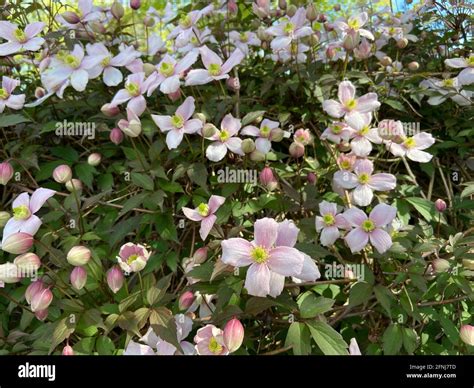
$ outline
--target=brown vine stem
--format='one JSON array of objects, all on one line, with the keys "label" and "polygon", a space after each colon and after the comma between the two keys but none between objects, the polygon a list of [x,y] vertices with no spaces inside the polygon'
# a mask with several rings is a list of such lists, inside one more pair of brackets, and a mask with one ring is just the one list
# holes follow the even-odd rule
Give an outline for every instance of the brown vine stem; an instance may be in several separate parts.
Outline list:
[{"label": "brown vine stem", "polygon": [[288,283],[283,286],[286,288],[292,287],[307,286],[325,285],[330,284],[343,284],[355,282],[358,280],[356,279],[338,279],[336,280],[327,280],[310,282],[294,283]]},{"label": "brown vine stem", "polygon": [[31,313],[33,313],[31,309],[23,305],[18,301],[6,293],[4,291],[0,290],[0,295],[6,298],[23,309],[30,312]]},{"label": "brown vine stem", "polygon": [[423,198],[423,199],[427,199],[427,198],[420,185],[419,185],[415,176],[409,165],[409,164],[404,156],[401,157],[401,158],[403,162],[412,181],[412,182],[420,188],[420,193]]},{"label": "brown vine stem", "polygon": [[468,299],[468,296],[463,296],[455,298],[454,298],[442,300],[443,301],[435,301],[429,302],[417,303],[417,307],[428,307],[433,306],[444,305],[454,303]]},{"label": "brown vine stem", "polygon": [[283,353],[292,349],[293,347],[293,345],[291,345],[278,349],[274,350],[264,353],[259,354],[261,355],[274,355],[278,354]]}]

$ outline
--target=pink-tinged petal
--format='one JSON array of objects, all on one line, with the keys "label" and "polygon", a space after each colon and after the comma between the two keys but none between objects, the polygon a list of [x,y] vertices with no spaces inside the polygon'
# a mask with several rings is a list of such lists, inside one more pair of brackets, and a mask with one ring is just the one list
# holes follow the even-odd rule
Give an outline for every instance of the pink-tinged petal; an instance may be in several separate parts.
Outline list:
[{"label": "pink-tinged petal", "polygon": [[110,104],[112,106],[116,106],[121,104],[131,99],[132,97],[128,91],[124,89],[120,89],[113,98]]},{"label": "pink-tinged petal", "polygon": [[224,264],[231,265],[235,267],[240,267],[247,266],[253,263],[253,261],[251,258],[251,253],[253,246],[250,242],[242,238],[233,238],[221,241],[222,253],[221,259]]},{"label": "pink-tinged petal", "polygon": [[355,338],[353,338],[350,340],[349,351],[350,355],[361,355],[361,353],[359,347]]},{"label": "pink-tinged petal", "polygon": [[132,111],[138,116],[140,116],[145,111],[146,107],[146,101],[144,96],[140,94],[140,96],[135,97],[130,100],[127,105],[127,109],[131,110]]},{"label": "pink-tinged petal", "polygon": [[374,222],[377,227],[382,227],[387,225],[391,223],[395,217],[397,212],[396,207],[385,204],[379,204],[374,207],[370,214],[369,218]]},{"label": "pink-tinged petal", "polygon": [[27,38],[30,39],[32,38],[41,32],[45,26],[45,23],[43,22],[35,22],[30,24],[29,24],[26,26],[24,31]]},{"label": "pink-tinged petal", "polygon": [[348,125],[352,128],[357,131],[361,131],[364,127],[369,126],[372,120],[372,114],[370,113],[361,114],[356,112],[358,114],[351,114],[347,115],[345,119]]},{"label": "pink-tinged petal", "polygon": [[86,70],[74,70],[71,76],[71,84],[74,89],[80,92],[84,91],[87,85],[89,79],[89,75]]},{"label": "pink-tinged petal", "polygon": [[201,55],[201,59],[205,67],[208,68],[211,64],[215,64],[222,65],[222,60],[216,53],[211,50],[206,46],[204,46],[199,48],[200,53]]},{"label": "pink-tinged petal", "polygon": [[254,136],[259,136],[260,132],[260,129],[255,126],[251,125],[248,125],[243,128],[240,133],[243,135]]},{"label": "pink-tinged petal", "polygon": [[393,190],[396,186],[396,178],[394,175],[386,173],[378,173],[380,174],[376,174],[372,175],[370,181],[368,185],[370,187],[374,190],[381,191]]},{"label": "pink-tinged petal", "polygon": [[342,117],[345,113],[344,108],[338,101],[332,100],[325,100],[327,101],[323,101],[322,105],[323,109],[326,113],[332,117],[337,118],[338,118]]},{"label": "pink-tinged petal", "polygon": [[29,206],[31,213],[35,213],[44,205],[46,201],[54,195],[55,195],[56,191],[44,188],[39,188],[31,195],[30,204]]},{"label": "pink-tinged petal", "polygon": [[372,150],[372,146],[371,142],[367,139],[363,137],[357,137],[352,140],[350,144],[351,148],[355,155],[361,157],[365,157],[369,155]]},{"label": "pink-tinged petal", "polygon": [[356,108],[357,112],[361,113],[365,113],[372,112],[380,107],[380,102],[378,102],[377,98],[378,98],[376,93],[368,93],[363,96],[357,99],[357,106]]},{"label": "pink-tinged petal", "polygon": [[446,59],[445,62],[446,65],[452,68],[464,68],[468,66],[467,62],[465,58],[452,58],[450,59]]},{"label": "pink-tinged petal", "polygon": [[169,149],[173,149],[177,148],[182,141],[183,139],[183,133],[181,130],[175,129],[171,129],[167,134],[166,139],[166,143]]},{"label": "pink-tinged petal", "polygon": [[73,49],[71,52],[71,54],[79,60],[81,63],[84,57],[84,50],[82,46],[78,44],[75,44]]},{"label": "pink-tinged petal", "polygon": [[358,175],[365,173],[369,175],[372,175],[374,167],[373,162],[368,159],[361,159],[356,162],[355,167],[355,173]]},{"label": "pink-tinged petal", "polygon": [[426,163],[430,161],[432,159],[433,155],[424,151],[419,150],[415,149],[409,149],[407,152],[406,156],[411,160],[422,163]]},{"label": "pink-tinged petal", "polygon": [[373,34],[368,30],[364,29],[359,29],[359,35],[362,37],[364,37],[370,40],[375,40],[375,38]]},{"label": "pink-tinged petal", "polygon": [[221,73],[227,73],[234,67],[242,62],[242,61],[245,57],[245,54],[239,49],[237,47],[227,60],[222,66],[221,71]]},{"label": "pink-tinged petal", "polygon": [[285,276],[276,273],[272,271],[270,273],[270,289],[268,294],[271,296],[275,298],[281,294],[284,288],[285,280]]},{"label": "pink-tinged petal", "polygon": [[356,175],[348,171],[338,170],[334,175],[333,179],[336,184],[341,187],[347,189],[351,189],[357,186],[358,184],[358,179]]},{"label": "pink-tinged petal", "polygon": [[435,139],[432,135],[425,132],[421,132],[413,136],[413,140],[415,141],[415,148],[419,150],[423,150],[430,147],[435,143]]},{"label": "pink-tinged petal", "polygon": [[[470,67],[465,69],[460,72],[457,78],[458,78],[459,85],[471,85],[474,81],[474,68]],[[463,105],[469,105],[469,101],[468,101]],[[459,97],[463,98],[460,96],[459,96]]]},{"label": "pink-tinged petal", "polygon": [[208,204],[210,213],[213,214],[217,211],[220,206],[222,206],[225,201],[225,197],[220,196],[216,195],[212,195],[209,200]]},{"label": "pink-tinged petal", "polygon": [[316,216],[315,223],[315,227],[317,232],[320,232],[322,228],[324,228],[326,225],[322,217],[318,216]]},{"label": "pink-tinged petal", "polygon": [[210,214],[201,221],[201,225],[199,233],[203,241],[206,239],[212,228],[217,218],[214,214]]},{"label": "pink-tinged petal", "polygon": [[191,209],[186,207],[183,207],[182,210],[186,217],[191,220],[194,221],[202,221],[204,217],[199,214],[195,209]]},{"label": "pink-tinged petal", "polygon": [[281,50],[287,47],[291,44],[292,39],[290,37],[286,36],[278,36],[271,41],[271,47],[273,51],[276,51]]},{"label": "pink-tinged petal", "polygon": [[12,204],[12,207],[13,209],[20,206],[24,206],[29,207],[30,205],[29,206],[30,203],[29,194],[25,192],[26,193],[22,193],[16,197]]},{"label": "pink-tinged petal", "polygon": [[254,241],[257,246],[261,246],[266,248],[270,248],[274,245],[278,235],[278,228],[279,228],[278,224],[274,219],[268,218],[264,218],[255,222],[254,227]]},{"label": "pink-tinged petal", "polygon": [[336,215],[337,211],[337,206],[335,203],[331,203],[326,201],[322,201],[319,205],[319,210],[321,215],[330,214],[334,216]]},{"label": "pink-tinged petal", "polygon": [[304,7],[300,7],[300,9],[299,7],[293,16],[292,16],[290,20],[294,25],[296,29],[301,28],[304,24],[306,21],[306,11]]},{"label": "pink-tinged petal", "polygon": [[108,86],[116,86],[120,84],[123,80],[123,76],[121,72],[117,69],[113,67],[108,67],[104,69],[103,78],[104,83]]},{"label": "pink-tinged petal", "polygon": [[357,208],[353,207],[347,210],[342,214],[345,219],[351,226],[356,227],[361,225],[363,221],[367,220],[367,215],[361,210]]},{"label": "pink-tinged petal", "polygon": [[303,281],[314,281],[320,278],[321,276],[320,272],[316,264],[313,259],[309,256],[305,254],[303,254],[304,258],[304,261],[302,269],[300,273],[296,276],[294,277],[296,278]]},{"label": "pink-tinged petal", "polygon": [[385,231],[381,229],[376,229],[370,233],[370,240],[371,244],[375,247],[377,251],[381,254],[387,251],[392,245],[392,241],[390,235]]},{"label": "pink-tinged petal", "polygon": [[7,21],[0,21],[0,37],[6,40],[11,41],[16,41],[16,38],[14,34],[15,30],[19,27],[17,25]]},{"label": "pink-tinged petal", "polygon": [[255,140],[255,143],[256,149],[264,154],[267,154],[271,149],[271,141],[265,138],[259,138]]},{"label": "pink-tinged petal", "polygon": [[20,81],[6,76],[3,76],[2,79],[2,88],[5,89],[8,94],[10,94],[20,85]]},{"label": "pink-tinged petal", "polygon": [[352,253],[358,252],[361,250],[368,244],[369,238],[368,234],[365,232],[360,228],[356,228],[351,231],[345,236],[345,240],[349,247]]},{"label": "pink-tinged petal", "polygon": [[25,233],[29,234],[33,236],[35,235],[41,226],[42,222],[36,215],[32,215],[31,217],[24,221],[23,222],[21,226],[19,231]]},{"label": "pink-tinged petal", "polygon": [[24,105],[25,99],[25,94],[20,94],[22,95],[12,95],[6,100],[5,104],[10,108],[16,110],[22,109]]},{"label": "pink-tinged petal", "polygon": [[363,206],[367,206],[372,202],[373,196],[373,192],[372,190],[368,185],[364,184],[365,185],[360,185],[356,187],[352,194],[353,199],[356,205]]},{"label": "pink-tinged petal", "polygon": [[227,149],[226,145],[221,142],[214,142],[207,147],[206,152],[206,156],[210,161],[217,162],[223,159],[227,153]]},{"label": "pink-tinged petal", "polygon": [[198,119],[191,119],[186,122],[183,127],[183,131],[188,134],[193,134],[198,132],[202,129],[203,125],[202,121]]},{"label": "pink-tinged petal", "polygon": [[338,91],[338,98],[340,102],[344,104],[349,101],[353,99],[354,99],[356,90],[354,85],[349,81],[344,81],[339,84]]},{"label": "pink-tinged petal", "polygon": [[294,37],[298,39],[301,38],[311,35],[313,32],[312,28],[308,26],[306,26],[299,29],[295,32]]},{"label": "pink-tinged petal", "polygon": [[268,295],[270,291],[270,282],[271,276],[269,268],[264,264],[258,264],[254,263],[248,269],[244,286],[247,290],[249,294],[255,296],[264,297]]},{"label": "pink-tinged petal", "polygon": [[182,73],[192,66],[197,60],[198,58],[198,51],[191,51],[184,57],[179,61],[175,67],[175,71],[178,75]]},{"label": "pink-tinged petal", "polygon": [[282,246],[271,249],[269,253],[269,257],[266,263],[271,270],[282,275],[287,276],[297,276],[302,270],[304,261],[304,257],[302,253],[296,249],[291,247]]},{"label": "pink-tinged petal", "polygon": [[162,132],[166,132],[170,130],[174,129],[174,127],[171,121],[171,117],[170,116],[152,115],[151,116],[152,119]]},{"label": "pink-tinged petal", "polygon": [[158,355],[167,356],[171,356],[175,354],[177,350],[177,348],[173,345],[165,341],[160,341],[157,343],[156,350],[156,354]]},{"label": "pink-tinged petal", "polygon": [[225,142],[225,146],[232,152],[235,154],[237,154],[243,156],[244,154],[241,147],[242,145],[242,139],[234,137],[232,137]]},{"label": "pink-tinged petal", "polygon": [[383,140],[380,136],[378,131],[377,128],[370,128],[368,132],[365,136],[367,139],[373,143],[377,144],[381,144],[383,141]]},{"label": "pink-tinged petal", "polygon": [[320,237],[320,241],[321,245],[325,246],[329,246],[334,244],[336,240],[340,237],[340,233],[337,227],[336,226],[333,226],[329,227],[324,227],[322,230]]},{"label": "pink-tinged petal", "polygon": [[407,150],[402,146],[399,144],[392,142],[388,144],[387,143],[387,147],[392,154],[399,157],[405,155]]},{"label": "pink-tinged petal", "polygon": [[165,78],[163,81],[160,85],[160,91],[165,94],[170,94],[174,93],[179,90],[180,86],[180,80],[178,75],[173,75],[173,76]]},{"label": "pink-tinged petal", "polygon": [[12,216],[7,222],[3,230],[2,245],[4,244],[4,243],[10,235],[17,233],[20,231],[22,226],[23,226],[24,222],[23,220],[15,220]]},{"label": "pink-tinged petal", "polygon": [[240,120],[235,118],[229,112],[223,119],[221,123],[221,129],[224,130],[228,131],[229,135],[232,136],[236,135],[240,129],[241,128],[241,124]]},{"label": "pink-tinged petal", "polygon": [[289,220],[284,220],[278,224],[278,229],[277,238],[274,246],[282,246],[293,247],[296,243],[299,232],[299,228],[295,225],[293,221]]},{"label": "pink-tinged petal", "polygon": [[351,225],[342,214],[337,214],[335,217],[335,223],[334,225],[340,229],[350,229],[351,227]]},{"label": "pink-tinged petal", "polygon": [[189,96],[185,100],[176,110],[176,114],[182,117],[184,121],[187,121],[193,114],[195,110],[195,101],[193,97]]},{"label": "pink-tinged petal", "polygon": [[184,355],[195,355],[196,353],[196,351],[194,345],[189,342],[185,341],[182,341],[180,344],[181,347]]},{"label": "pink-tinged petal", "polygon": [[21,49],[22,45],[16,42],[8,42],[6,43],[0,44],[0,56],[7,56],[13,54],[17,52]]},{"label": "pink-tinged petal", "polygon": [[130,341],[127,347],[124,351],[123,355],[155,355],[153,349],[146,345],[140,344],[133,341]]},{"label": "pink-tinged petal", "polygon": [[210,75],[208,71],[203,69],[192,69],[187,75],[185,83],[186,86],[201,85],[206,84],[212,81],[213,81],[213,79]]}]

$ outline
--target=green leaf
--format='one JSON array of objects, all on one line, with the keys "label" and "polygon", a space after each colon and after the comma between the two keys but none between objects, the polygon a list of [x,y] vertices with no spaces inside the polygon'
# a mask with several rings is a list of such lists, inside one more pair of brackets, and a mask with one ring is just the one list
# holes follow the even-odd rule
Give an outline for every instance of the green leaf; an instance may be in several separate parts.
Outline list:
[{"label": "green leaf", "polygon": [[431,222],[434,218],[436,214],[434,203],[430,201],[426,200],[422,198],[412,197],[408,197],[404,200],[408,202],[423,216],[427,222]]},{"label": "green leaf", "polygon": [[101,355],[112,355],[115,350],[115,346],[113,342],[109,337],[105,336],[101,336],[97,338],[96,345],[97,352]]},{"label": "green leaf", "polygon": [[193,182],[204,188],[207,186],[207,182],[208,174],[206,166],[202,163],[194,163],[189,168],[188,167],[187,174],[191,180]]},{"label": "green leaf", "polygon": [[319,314],[323,314],[331,309],[335,301],[332,299],[321,297],[317,297],[312,291],[308,291],[300,296],[297,303],[299,307],[301,318],[313,318]]},{"label": "green leaf", "polygon": [[300,322],[292,322],[288,330],[287,336],[285,342],[285,347],[292,346],[292,350],[294,355],[309,355],[311,352],[311,339],[310,332],[305,324]]},{"label": "green leaf", "polygon": [[377,300],[382,306],[386,311],[388,315],[390,318],[392,317],[391,312],[391,302],[393,298],[393,297],[390,291],[385,287],[381,285],[376,285],[374,288],[374,292]]},{"label": "green leaf", "polygon": [[75,320],[69,316],[69,315],[57,322],[52,335],[50,348],[48,354],[51,354],[54,349],[74,332],[76,324]]},{"label": "green leaf", "polygon": [[80,164],[76,165],[74,169],[79,179],[85,183],[88,187],[92,187],[93,182],[94,178],[93,173],[95,171],[94,167],[89,165],[85,163]]},{"label": "green leaf", "polygon": [[168,213],[165,213],[157,215],[156,220],[156,228],[160,235],[164,240],[172,240],[178,242],[177,236],[177,232],[172,215]]},{"label": "green leaf", "polygon": [[386,104],[399,111],[406,111],[405,107],[403,105],[400,101],[393,99],[387,99],[383,102]]},{"label": "green leaf", "polygon": [[258,118],[264,115],[265,111],[263,110],[259,111],[250,112],[244,116],[244,117],[242,120],[242,126],[245,126],[252,123]]},{"label": "green leaf", "polygon": [[413,328],[403,328],[402,332],[403,334],[403,345],[407,353],[411,354],[415,351],[418,346],[418,336],[416,332]]},{"label": "green leaf", "polygon": [[149,196],[150,194],[146,192],[132,196],[124,203],[123,207],[120,212],[119,211],[118,217],[120,217],[134,208],[139,207],[145,199],[145,198]]},{"label": "green leaf", "polygon": [[154,187],[154,183],[152,178],[149,176],[145,174],[133,172],[131,174],[131,179],[132,181],[135,185],[150,191],[153,191]]},{"label": "green leaf", "polygon": [[262,312],[275,305],[276,305],[275,301],[266,298],[260,297],[252,297],[247,301],[245,309],[245,313],[249,315],[256,315]]},{"label": "green leaf", "polygon": [[306,324],[310,331],[312,337],[321,351],[326,355],[349,355],[347,350],[348,346],[341,335],[335,330],[325,322],[317,321],[312,322],[307,322]]},{"label": "green leaf", "polygon": [[367,302],[370,298],[372,294],[372,285],[366,282],[357,282],[351,287],[349,295],[349,302],[350,306],[356,306]]},{"label": "green leaf", "polygon": [[403,334],[402,330],[399,325],[395,324],[391,324],[385,331],[382,337],[384,354],[387,355],[396,355],[400,350],[403,343]]},{"label": "green leaf", "polygon": [[31,120],[19,114],[9,114],[11,115],[6,114],[2,114],[0,117],[0,127],[7,127],[16,125],[22,123],[26,122],[30,122]]}]

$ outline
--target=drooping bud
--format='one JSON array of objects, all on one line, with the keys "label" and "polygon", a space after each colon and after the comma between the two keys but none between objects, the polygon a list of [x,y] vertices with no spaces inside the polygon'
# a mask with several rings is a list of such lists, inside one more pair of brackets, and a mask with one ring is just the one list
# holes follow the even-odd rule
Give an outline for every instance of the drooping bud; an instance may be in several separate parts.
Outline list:
[{"label": "drooping bud", "polygon": [[392,60],[389,56],[385,56],[380,59],[380,63],[384,66],[390,66],[392,64]]},{"label": "drooping bud", "polygon": [[315,21],[316,20],[318,16],[315,6],[313,2],[311,2],[306,9],[306,18],[311,22]]},{"label": "drooping bud", "polygon": [[109,117],[113,117],[119,114],[120,113],[120,109],[116,106],[114,106],[108,103],[106,103],[101,107],[101,111],[105,116]]},{"label": "drooping bud", "polygon": [[402,38],[398,40],[397,40],[396,44],[398,48],[402,49],[406,47],[407,47],[408,43],[408,39],[406,38]]},{"label": "drooping bud", "polygon": [[113,128],[110,133],[110,141],[116,145],[120,144],[123,140],[124,136],[123,137],[123,132],[118,128]]},{"label": "drooping bud", "polygon": [[155,24],[155,20],[154,18],[149,16],[145,16],[143,22],[146,27],[153,27]]},{"label": "drooping bud", "polygon": [[93,153],[88,156],[88,160],[87,161],[90,166],[96,166],[100,164],[101,160],[101,155],[98,153]]},{"label": "drooping bud", "polygon": [[25,292],[25,298],[28,304],[32,304],[31,303],[33,297],[36,293],[41,291],[46,288],[46,286],[41,280],[37,280],[33,282],[27,287],[27,288]]},{"label": "drooping bud", "polygon": [[249,155],[250,159],[251,160],[255,162],[261,162],[265,160],[266,159],[266,155],[260,151],[256,149]]},{"label": "drooping bud", "polygon": [[81,191],[83,187],[82,182],[78,179],[71,179],[70,181],[66,182],[65,187],[66,185],[66,189],[70,192],[75,192],[73,191],[79,192]]},{"label": "drooping bud", "polygon": [[115,267],[110,268],[108,272],[107,273],[107,284],[114,294],[118,292],[122,287],[125,280],[123,273],[119,267],[117,266],[113,266]]},{"label": "drooping bud", "polygon": [[205,114],[200,112],[197,112],[193,114],[193,119],[197,119],[201,121],[204,124],[202,125],[206,124],[207,120],[207,118]]},{"label": "drooping bud", "polygon": [[420,66],[418,62],[414,61],[413,61],[408,64],[408,69],[411,71],[416,71],[418,70]]},{"label": "drooping bud", "polygon": [[150,63],[144,63],[143,66],[143,71],[145,72],[145,76],[147,77],[152,74],[152,73],[156,71],[156,66]]},{"label": "drooping bud", "polygon": [[8,212],[4,211],[0,211],[0,228],[3,228],[11,217],[11,216]]},{"label": "drooping bud", "polygon": [[73,356],[74,354],[73,348],[69,345],[66,345],[63,349],[62,351],[62,355],[65,356]]},{"label": "drooping bud", "polygon": [[138,10],[140,8],[141,4],[141,0],[130,0],[130,7],[135,10]]},{"label": "drooping bud", "polygon": [[20,232],[9,235],[4,242],[1,248],[3,251],[14,254],[22,254],[27,252],[32,246],[34,241],[33,237],[29,234],[23,232]]},{"label": "drooping bud", "polygon": [[281,10],[285,10],[287,7],[287,1],[285,0],[279,0],[278,2],[278,6]]},{"label": "drooping bud", "polygon": [[124,9],[122,5],[119,1],[114,1],[110,9],[111,13],[115,19],[120,20],[124,15]]},{"label": "drooping bud", "polygon": [[234,352],[239,349],[243,342],[244,336],[244,327],[238,319],[234,318],[227,323],[224,329],[223,334],[224,342],[226,346],[230,353]]},{"label": "drooping bud", "polygon": [[74,266],[82,266],[87,264],[90,259],[91,255],[91,252],[87,247],[83,246],[73,246],[69,251],[67,255],[67,262]]},{"label": "drooping bud", "polygon": [[253,139],[247,138],[242,141],[242,145],[241,146],[242,150],[245,154],[249,154],[255,150],[257,148]]},{"label": "drooping bud", "polygon": [[462,325],[460,329],[460,339],[465,343],[471,346],[474,346],[474,326],[470,325]]},{"label": "drooping bud", "polygon": [[317,177],[313,172],[309,172],[306,177],[309,184],[314,185],[315,185],[317,181]]},{"label": "drooping bud", "polygon": [[87,272],[84,268],[80,267],[75,267],[72,271],[70,275],[70,281],[72,285],[76,290],[80,290],[85,286],[87,279]]},{"label": "drooping bud", "polygon": [[278,142],[282,141],[285,135],[285,131],[280,128],[276,128],[272,130],[271,135],[272,139],[270,139],[274,142]]},{"label": "drooping bud", "polygon": [[193,256],[193,260],[195,264],[200,264],[204,263],[207,259],[208,255],[208,248],[206,247],[201,247],[195,251]]},{"label": "drooping bud", "polygon": [[12,178],[14,173],[14,169],[13,168],[9,162],[3,162],[1,163],[0,164],[0,184],[2,185],[6,185],[11,178]]},{"label": "drooping bud", "polygon": [[47,309],[51,303],[53,299],[53,295],[49,288],[46,288],[39,291],[32,295],[31,304],[31,308],[32,312],[42,311]]},{"label": "drooping bud", "polygon": [[186,291],[180,296],[179,301],[179,308],[181,311],[186,310],[191,306],[196,298],[195,298],[194,294],[190,291]]},{"label": "drooping bud", "polygon": [[234,91],[240,90],[240,82],[238,77],[229,77],[226,81],[226,85],[229,90]]},{"label": "drooping bud", "polygon": [[38,320],[43,321],[47,318],[48,314],[48,309],[46,309],[44,310],[36,311],[35,314],[35,316]]},{"label": "drooping bud", "polygon": [[437,211],[441,213],[445,211],[447,207],[447,205],[445,201],[441,199],[437,199],[434,204]]},{"label": "drooping bud", "polygon": [[41,260],[35,253],[29,252],[22,255],[18,256],[14,259],[14,264],[17,265],[21,272],[31,273],[37,271],[41,266]]},{"label": "drooping bud", "polygon": [[71,180],[72,178],[72,172],[71,168],[67,165],[62,164],[64,165],[60,165],[54,169],[53,174],[53,179],[58,183],[65,183]]},{"label": "drooping bud", "polygon": [[61,15],[66,22],[70,24],[76,24],[80,22],[80,18],[75,12],[69,11],[67,11],[61,14]]},{"label": "drooping bud", "polygon": [[34,92],[35,98],[39,99],[43,97],[46,93],[45,89],[41,87],[37,87],[35,90],[35,94]]},{"label": "drooping bud", "polygon": [[177,101],[181,96],[181,91],[179,88],[177,91],[167,94],[168,98],[173,102]]},{"label": "drooping bud", "polygon": [[293,4],[291,4],[291,5],[287,7],[287,11],[286,13],[288,17],[293,17],[297,11],[297,7]]},{"label": "drooping bud", "polygon": [[289,152],[291,156],[295,158],[299,158],[303,156],[305,150],[304,145],[298,142],[292,142],[289,148]]},{"label": "drooping bud", "polygon": [[449,261],[445,259],[437,258],[432,261],[432,265],[435,272],[438,273],[446,272],[450,269],[450,265]]}]

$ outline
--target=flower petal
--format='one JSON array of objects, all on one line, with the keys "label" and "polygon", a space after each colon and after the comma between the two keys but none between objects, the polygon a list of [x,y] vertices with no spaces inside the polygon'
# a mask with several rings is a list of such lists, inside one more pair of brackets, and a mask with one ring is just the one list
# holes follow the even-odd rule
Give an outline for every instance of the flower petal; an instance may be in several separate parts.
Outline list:
[{"label": "flower petal", "polygon": [[266,263],[271,270],[282,275],[287,276],[297,276],[302,270],[304,261],[304,257],[302,253],[296,249],[289,247],[282,246],[272,249],[269,253],[269,257]]},{"label": "flower petal", "polygon": [[31,196],[30,203],[29,205],[31,213],[36,213],[44,204],[44,203],[56,193],[56,191],[44,188],[38,188]]},{"label": "flower petal", "polygon": [[395,217],[397,212],[396,207],[385,204],[379,204],[374,207],[370,214],[368,218],[374,222],[377,227],[382,227],[387,225],[391,223]]},{"label": "flower petal", "polygon": [[349,247],[352,253],[358,252],[364,248],[367,244],[369,240],[369,235],[360,228],[356,228],[351,231],[345,236],[345,240]]},{"label": "flower petal", "polygon": [[247,290],[249,295],[264,297],[268,295],[270,291],[270,284],[271,274],[269,268],[264,264],[258,264],[254,263],[248,269],[244,286]]},{"label": "flower petal", "polygon": [[250,256],[253,245],[245,239],[241,238],[230,238],[221,242],[222,252],[221,259],[223,263],[237,267],[241,267],[249,265],[253,263],[253,261]]},{"label": "flower petal", "polygon": [[385,231],[381,229],[376,229],[370,233],[370,241],[377,251],[381,254],[387,251],[392,245],[392,241],[390,235]]},{"label": "flower petal", "polygon": [[201,221],[201,225],[199,233],[203,241],[206,239],[210,232],[217,218],[214,214],[210,214]]}]

